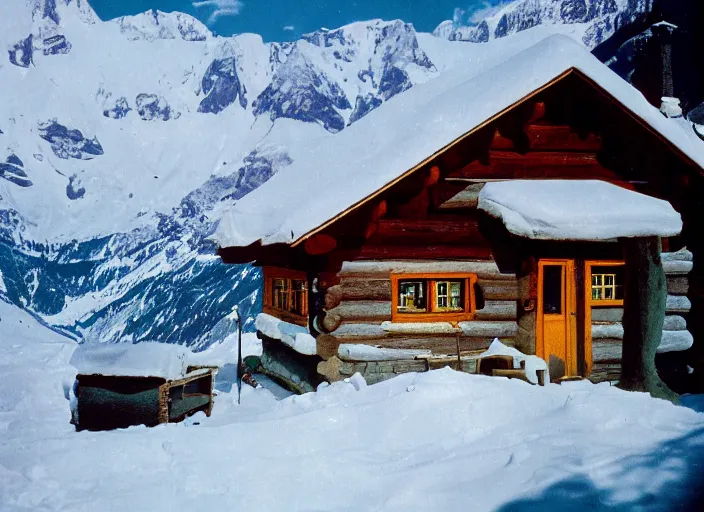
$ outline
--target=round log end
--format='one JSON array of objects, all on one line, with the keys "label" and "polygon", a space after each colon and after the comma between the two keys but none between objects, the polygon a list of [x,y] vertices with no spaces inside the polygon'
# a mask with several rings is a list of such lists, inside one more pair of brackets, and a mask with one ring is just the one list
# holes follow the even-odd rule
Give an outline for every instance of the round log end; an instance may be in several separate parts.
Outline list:
[{"label": "round log end", "polygon": [[326,334],[322,334],[316,337],[316,354],[325,360],[337,357],[340,343],[336,337]]},{"label": "round log end", "polygon": [[342,317],[338,314],[329,312],[319,321],[319,325],[323,328],[324,331],[329,333],[334,331],[340,326],[342,322]]},{"label": "round log end", "polygon": [[322,376],[329,382],[335,382],[343,380],[343,377],[340,372],[340,367],[341,361],[336,355],[327,360],[319,362],[317,366],[317,372]]},{"label": "round log end", "polygon": [[305,240],[304,247],[307,254],[314,255],[320,255],[328,253],[335,249],[337,247],[337,243],[336,239],[326,234],[317,234]]}]

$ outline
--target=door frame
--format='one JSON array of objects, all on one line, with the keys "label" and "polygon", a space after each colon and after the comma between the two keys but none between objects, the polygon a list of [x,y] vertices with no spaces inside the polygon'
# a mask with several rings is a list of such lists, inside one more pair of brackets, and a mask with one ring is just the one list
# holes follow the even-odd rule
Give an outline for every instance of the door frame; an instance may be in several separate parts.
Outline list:
[{"label": "door frame", "polygon": [[[536,329],[536,354],[545,360],[544,320],[543,315],[543,267],[548,266],[559,266],[564,267],[563,298],[566,328],[566,354],[565,369],[567,376],[575,376],[579,375],[577,324],[577,304],[575,264],[575,259],[567,258],[549,258],[538,260],[538,267]],[[588,352],[591,356],[591,348]],[[587,351],[585,346],[585,356]]]}]

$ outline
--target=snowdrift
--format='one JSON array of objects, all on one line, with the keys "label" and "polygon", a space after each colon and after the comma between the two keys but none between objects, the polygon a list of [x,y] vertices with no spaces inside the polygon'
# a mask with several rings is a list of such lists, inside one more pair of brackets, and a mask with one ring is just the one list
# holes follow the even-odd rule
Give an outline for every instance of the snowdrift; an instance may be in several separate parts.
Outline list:
[{"label": "snowdrift", "polygon": [[[7,512],[48,509],[80,511],[167,510],[388,510],[560,510],[589,508],[593,510],[696,510],[692,501],[701,488],[696,468],[704,456],[704,414],[641,394],[625,392],[605,384],[574,383],[537,387],[516,380],[468,375],[446,369],[420,374],[406,374],[371,387],[356,377],[309,394],[278,400],[267,390],[244,387],[241,406],[232,393],[220,392],[211,418],[194,417],[183,423],[152,428],[138,427],[108,432],[75,432],[69,422],[69,408],[61,382],[77,371],[68,364],[76,344],[45,328],[13,306],[0,301],[0,388],[4,390],[0,399],[0,510]],[[224,351],[237,357],[224,345],[214,349],[215,356],[225,363]]]}]

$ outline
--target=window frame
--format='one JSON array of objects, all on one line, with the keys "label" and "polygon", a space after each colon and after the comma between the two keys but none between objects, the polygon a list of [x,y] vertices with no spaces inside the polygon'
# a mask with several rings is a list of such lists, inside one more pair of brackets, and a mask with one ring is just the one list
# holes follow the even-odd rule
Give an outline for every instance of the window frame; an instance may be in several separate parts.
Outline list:
[{"label": "window frame", "polygon": [[[307,272],[283,268],[268,266],[263,267],[263,279],[264,283],[263,298],[263,312],[271,315],[288,322],[303,326],[308,326],[309,306],[308,302],[310,289],[306,273]],[[274,300],[273,295],[275,288],[273,283],[278,280],[284,280],[286,284],[285,290],[286,298],[285,297],[286,306],[285,308],[274,306]],[[291,310],[292,300],[292,295],[296,292],[293,286],[295,281],[303,281],[306,287],[305,291],[300,291],[302,298],[300,302],[302,312],[300,313]]]},{"label": "window frame", "polygon": [[[392,301],[392,322],[454,322],[465,321],[474,319],[476,309],[475,286],[477,282],[477,275],[470,273],[391,273]],[[421,313],[408,313],[398,312],[399,294],[399,281],[426,281],[426,302],[428,311]],[[463,311],[438,311],[437,300],[437,292],[436,283],[444,281],[462,281],[464,288]],[[450,290],[448,286],[448,304],[450,299]]]},{"label": "window frame", "polygon": [[[606,261],[594,260],[585,261],[585,296],[587,306],[607,307],[610,306],[624,306],[624,299],[594,299],[592,296],[592,275],[613,275],[610,273],[608,274],[599,273],[595,274],[591,271],[593,267],[625,267],[625,261],[610,260]],[[599,288],[605,289],[607,286],[602,283]],[[616,284],[614,281],[614,294],[616,290]],[[613,274],[616,275],[615,271]]]}]

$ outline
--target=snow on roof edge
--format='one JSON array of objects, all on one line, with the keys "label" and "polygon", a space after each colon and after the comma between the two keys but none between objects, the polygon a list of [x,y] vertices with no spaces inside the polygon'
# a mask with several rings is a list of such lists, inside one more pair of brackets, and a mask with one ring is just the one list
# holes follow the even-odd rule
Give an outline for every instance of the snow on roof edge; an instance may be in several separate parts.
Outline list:
[{"label": "snow on roof edge", "polygon": [[537,240],[559,240],[604,241],[627,237],[659,236],[663,237],[679,235],[683,226],[680,214],[666,201],[620,187],[611,183],[598,180],[512,180],[487,183],[479,194],[478,208],[501,220],[508,231],[515,235]]}]

